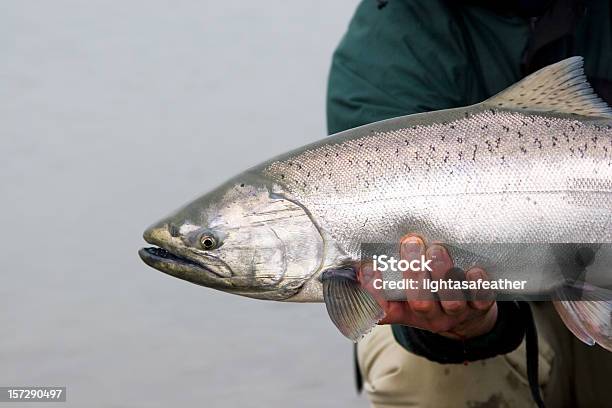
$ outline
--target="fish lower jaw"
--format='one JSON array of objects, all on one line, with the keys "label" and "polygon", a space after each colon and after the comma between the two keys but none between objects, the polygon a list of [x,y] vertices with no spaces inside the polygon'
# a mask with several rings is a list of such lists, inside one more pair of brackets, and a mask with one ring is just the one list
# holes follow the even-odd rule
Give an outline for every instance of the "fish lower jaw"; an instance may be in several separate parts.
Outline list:
[{"label": "fish lower jaw", "polygon": [[160,247],[155,246],[143,248],[139,251],[140,258],[148,265],[163,272],[173,275],[182,272],[187,272],[205,274],[209,275],[213,278],[222,279],[226,277],[209,268],[207,268],[198,263],[176,255]]}]

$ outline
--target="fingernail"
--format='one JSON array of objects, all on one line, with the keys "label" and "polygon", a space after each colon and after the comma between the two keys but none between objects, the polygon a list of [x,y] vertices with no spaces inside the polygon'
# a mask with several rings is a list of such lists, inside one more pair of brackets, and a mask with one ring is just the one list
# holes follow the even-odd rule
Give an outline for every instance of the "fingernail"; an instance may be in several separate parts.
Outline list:
[{"label": "fingernail", "polygon": [[486,278],[484,272],[478,269],[470,269],[466,274],[469,280],[476,280],[480,279],[484,280]]},{"label": "fingernail", "polygon": [[409,236],[402,240],[402,244],[404,245],[408,245],[409,244],[422,246],[423,244],[422,240],[419,237],[415,236]]},{"label": "fingernail", "polygon": [[443,257],[446,257],[446,250],[443,246],[439,245],[432,245],[429,251],[431,259],[435,261]]},{"label": "fingernail", "polygon": [[414,236],[410,236],[402,241],[402,251],[405,258],[411,259],[419,257],[423,251],[424,245],[421,239]]}]

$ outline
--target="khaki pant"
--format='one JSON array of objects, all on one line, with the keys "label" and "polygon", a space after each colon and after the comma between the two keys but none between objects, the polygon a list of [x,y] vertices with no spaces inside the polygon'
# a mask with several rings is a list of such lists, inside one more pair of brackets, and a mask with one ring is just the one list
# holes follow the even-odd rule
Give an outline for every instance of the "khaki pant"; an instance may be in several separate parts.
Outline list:
[{"label": "khaki pant", "polygon": [[[358,359],[364,382],[364,388],[373,408],[400,407],[501,407],[534,407],[527,380],[524,343],[512,353],[464,365],[434,363],[407,351],[395,341],[390,326],[378,326],[358,344]],[[598,346],[592,347],[583,344],[566,329],[549,303],[537,303],[532,306],[539,336],[539,376],[540,384],[547,407],[603,407],[612,405],[612,354]]]}]

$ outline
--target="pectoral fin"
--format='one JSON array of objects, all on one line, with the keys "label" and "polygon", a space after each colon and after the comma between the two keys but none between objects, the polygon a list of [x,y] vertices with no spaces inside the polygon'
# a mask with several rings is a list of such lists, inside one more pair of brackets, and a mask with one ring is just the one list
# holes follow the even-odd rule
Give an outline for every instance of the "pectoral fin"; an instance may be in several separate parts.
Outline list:
[{"label": "pectoral fin", "polygon": [[[582,300],[565,300],[555,301],[554,305],[561,318],[570,331],[586,344],[593,345],[596,343],[608,350],[612,352],[612,291],[594,286],[585,283],[580,287]],[[577,288],[565,287],[557,291],[561,300],[569,293]]]},{"label": "pectoral fin", "polygon": [[329,269],[323,272],[321,276],[324,300],[330,318],[343,335],[355,342],[359,340],[373,328],[384,316],[384,312],[374,298],[365,290],[361,287],[357,279],[355,270],[349,267],[347,268]]}]

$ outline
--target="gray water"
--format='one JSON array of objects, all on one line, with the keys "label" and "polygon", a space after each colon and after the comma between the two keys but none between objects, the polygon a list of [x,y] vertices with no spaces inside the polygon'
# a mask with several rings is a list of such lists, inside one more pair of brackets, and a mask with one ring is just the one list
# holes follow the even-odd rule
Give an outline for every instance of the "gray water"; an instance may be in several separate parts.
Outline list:
[{"label": "gray water", "polygon": [[331,324],[322,305],[295,305],[249,300],[189,284],[146,267],[137,256],[144,228],[178,206],[252,164],[325,136],[324,99],[329,60],[356,6],[357,0],[272,1],[53,1],[7,0],[0,2],[0,134],[3,142],[0,169],[2,280],[0,284],[0,385],[67,385],[68,406],[77,407],[353,407],[367,404],[354,394],[350,345]]}]

